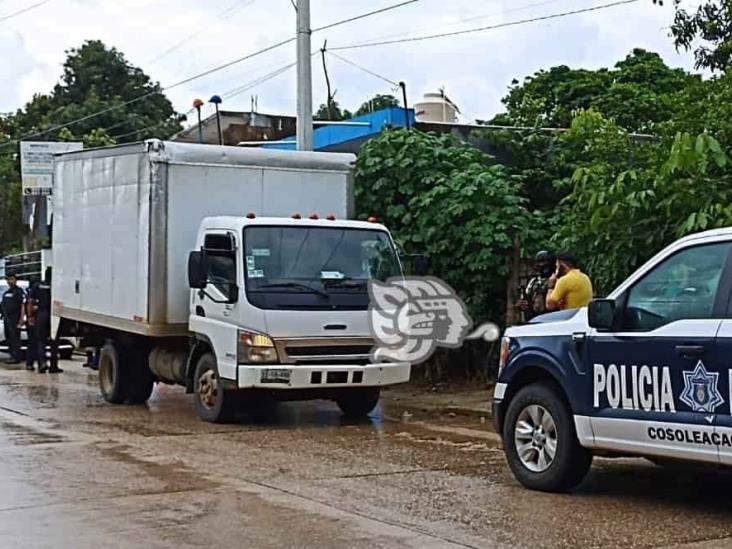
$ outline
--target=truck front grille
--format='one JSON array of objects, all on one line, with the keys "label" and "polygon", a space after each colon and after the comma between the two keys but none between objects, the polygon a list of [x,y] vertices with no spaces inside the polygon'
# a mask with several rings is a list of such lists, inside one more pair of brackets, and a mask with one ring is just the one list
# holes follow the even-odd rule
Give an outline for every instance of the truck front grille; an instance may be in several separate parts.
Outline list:
[{"label": "truck front grille", "polygon": [[314,363],[325,364],[365,364],[369,362],[369,356],[374,342],[369,338],[335,338],[331,339],[319,338],[315,339],[285,339],[275,341],[280,359],[283,363],[298,364]]}]

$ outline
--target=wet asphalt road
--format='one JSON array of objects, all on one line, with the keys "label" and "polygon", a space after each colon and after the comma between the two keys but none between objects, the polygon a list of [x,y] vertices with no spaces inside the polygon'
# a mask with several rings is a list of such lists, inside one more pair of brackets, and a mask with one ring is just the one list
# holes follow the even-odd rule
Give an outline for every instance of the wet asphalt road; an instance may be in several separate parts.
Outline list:
[{"label": "wet asphalt road", "polygon": [[487,424],[471,418],[403,415],[401,409],[385,406],[375,417],[358,424],[344,423],[335,405],[327,402],[279,404],[270,420],[252,419],[233,425],[210,425],[197,420],[190,397],[176,387],[158,386],[147,406],[110,406],[100,398],[95,373],[82,369],[79,362],[66,362],[61,376],[39,375],[0,365],[0,547],[144,548],[193,547],[444,548],[477,547],[681,547],[697,549],[732,547],[732,474],[709,471],[676,471],[659,468],[641,459],[597,460],[589,477],[573,495],[553,495],[530,492],[518,486],[506,468],[497,437]]}]

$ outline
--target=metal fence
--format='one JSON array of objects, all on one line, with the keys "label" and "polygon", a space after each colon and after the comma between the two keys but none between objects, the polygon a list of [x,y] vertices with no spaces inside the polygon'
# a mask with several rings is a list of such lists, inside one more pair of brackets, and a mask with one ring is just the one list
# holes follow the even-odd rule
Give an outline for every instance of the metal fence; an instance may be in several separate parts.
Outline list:
[{"label": "metal fence", "polygon": [[41,251],[36,251],[10,255],[6,256],[0,264],[0,278],[4,278],[8,271],[13,271],[16,275],[18,279],[25,280],[42,277],[43,273],[43,260]]}]

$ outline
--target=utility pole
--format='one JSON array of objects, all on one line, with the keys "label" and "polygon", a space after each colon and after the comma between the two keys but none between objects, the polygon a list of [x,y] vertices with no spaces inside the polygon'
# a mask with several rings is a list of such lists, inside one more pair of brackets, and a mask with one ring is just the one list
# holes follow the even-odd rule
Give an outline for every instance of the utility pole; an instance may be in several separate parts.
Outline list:
[{"label": "utility pole", "polygon": [[313,151],[312,87],[311,52],[310,0],[297,0],[296,10],[297,14],[297,135],[297,150]]}]

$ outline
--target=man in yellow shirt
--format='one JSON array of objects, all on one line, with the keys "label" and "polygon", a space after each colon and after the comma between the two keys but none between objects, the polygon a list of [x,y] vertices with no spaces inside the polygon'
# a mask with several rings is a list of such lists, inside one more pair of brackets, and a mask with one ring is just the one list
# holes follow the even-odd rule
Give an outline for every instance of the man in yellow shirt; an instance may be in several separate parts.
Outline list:
[{"label": "man in yellow shirt", "polygon": [[579,269],[577,261],[571,254],[564,253],[557,256],[557,270],[549,280],[546,302],[546,307],[548,311],[570,309],[577,309],[588,305],[593,296],[593,290],[590,278]]}]

